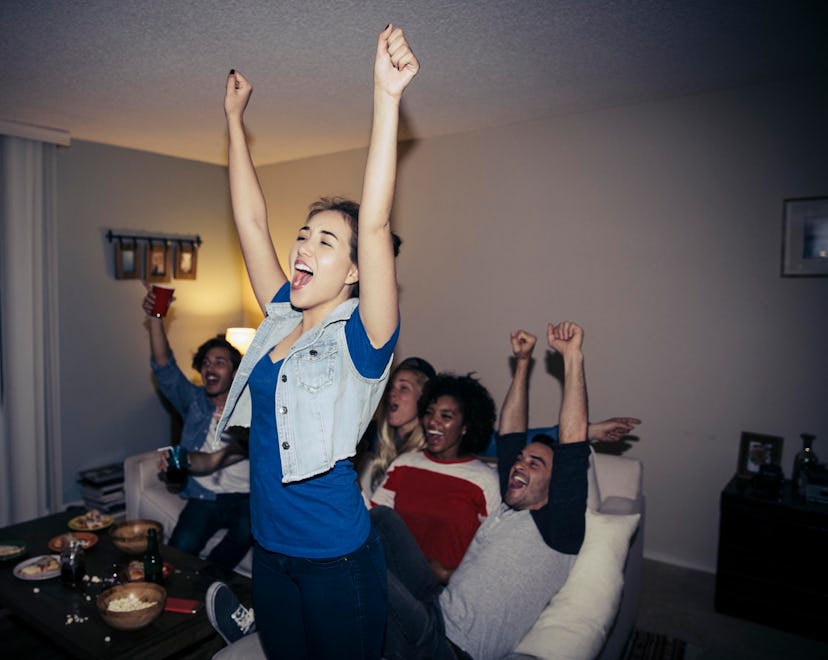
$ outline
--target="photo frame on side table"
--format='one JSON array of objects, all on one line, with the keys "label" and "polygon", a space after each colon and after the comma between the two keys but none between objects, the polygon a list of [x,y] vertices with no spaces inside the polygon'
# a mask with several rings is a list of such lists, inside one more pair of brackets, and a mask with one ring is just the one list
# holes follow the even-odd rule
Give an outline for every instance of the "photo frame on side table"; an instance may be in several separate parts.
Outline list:
[{"label": "photo frame on side table", "polygon": [[114,244],[115,266],[115,279],[138,279],[141,275],[141,267],[140,250],[137,242],[133,240],[123,241],[119,240]]},{"label": "photo frame on side table", "polygon": [[742,432],[741,437],[737,476],[742,477],[751,477],[759,475],[761,465],[780,465],[783,441],[783,437],[747,432]]},{"label": "photo frame on side table", "polygon": [[145,252],[145,274],[144,279],[148,282],[160,283],[161,282],[169,282],[171,278],[171,250],[165,241],[157,241],[149,240]]},{"label": "photo frame on side table", "polygon": [[828,276],[828,197],[814,197],[810,198],[784,199],[783,222],[782,277]]},{"label": "photo frame on side table", "polygon": [[178,242],[176,247],[175,274],[175,279],[196,279],[197,257],[198,248],[193,242]]}]

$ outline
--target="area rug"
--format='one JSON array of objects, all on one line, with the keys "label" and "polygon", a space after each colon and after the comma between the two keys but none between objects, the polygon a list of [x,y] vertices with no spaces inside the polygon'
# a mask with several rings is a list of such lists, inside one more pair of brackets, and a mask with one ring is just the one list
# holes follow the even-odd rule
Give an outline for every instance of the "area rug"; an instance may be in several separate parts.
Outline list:
[{"label": "area rug", "polygon": [[684,660],[688,644],[681,640],[656,633],[652,633],[635,629],[632,634],[625,648],[622,660]]}]

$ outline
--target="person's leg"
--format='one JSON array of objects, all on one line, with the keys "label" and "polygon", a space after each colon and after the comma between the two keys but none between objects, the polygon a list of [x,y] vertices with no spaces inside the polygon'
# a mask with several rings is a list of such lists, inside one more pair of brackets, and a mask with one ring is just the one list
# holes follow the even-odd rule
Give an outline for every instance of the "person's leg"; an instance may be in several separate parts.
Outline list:
[{"label": "person's leg", "polygon": [[305,641],[305,631],[299,587],[287,571],[287,564],[291,559],[277,553],[271,553],[258,545],[254,545],[253,564],[253,600],[258,633],[263,650],[268,658],[298,659],[308,657]]},{"label": "person's leg", "polygon": [[219,521],[215,513],[214,502],[209,500],[189,499],[180,515],[170,538],[168,545],[187,553],[197,556],[211,536],[219,529]]},{"label": "person's leg", "polygon": [[249,549],[252,543],[250,520],[249,494],[233,493],[218,495],[216,502],[221,527],[225,527],[227,531],[224,537],[212,550],[208,556],[208,559],[220,565],[228,571],[232,571],[245,555]]},{"label": "person's leg", "polygon": [[455,656],[445,636],[444,624],[438,598],[442,590],[416,542],[402,519],[396,511],[387,507],[376,507],[371,510],[371,518],[383,542],[388,568],[388,610],[384,656],[390,660],[406,660],[413,658],[454,660]]},{"label": "person's leg", "polygon": [[436,600],[442,590],[418,545],[402,518],[395,510],[384,506],[378,506],[370,509],[370,517],[381,538],[385,554],[388,571],[396,576],[404,587],[417,599],[421,601]]},{"label": "person's leg", "polygon": [[365,544],[352,553],[341,557],[322,560],[290,559],[291,572],[300,585],[309,658],[340,658],[378,660],[382,655],[382,648],[387,609],[386,569],[382,547],[376,531],[372,529]]},{"label": "person's leg", "polygon": [[423,601],[415,598],[396,576],[389,571],[388,578],[388,610],[383,657],[387,660],[457,660],[445,634],[444,624],[438,600]]}]

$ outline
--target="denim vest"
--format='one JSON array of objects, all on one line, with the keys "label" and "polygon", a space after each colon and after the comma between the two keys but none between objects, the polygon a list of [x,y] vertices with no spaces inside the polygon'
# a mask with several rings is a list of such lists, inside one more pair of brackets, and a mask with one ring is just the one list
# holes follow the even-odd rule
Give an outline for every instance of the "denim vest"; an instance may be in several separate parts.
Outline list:
[{"label": "denim vest", "polygon": [[[355,310],[359,300],[354,298],[341,303],[319,324],[300,337],[289,350],[280,367],[274,405],[282,469],[282,482],[287,483],[304,479],[330,470],[337,461],[351,457],[381,398],[393,358],[392,354],[381,376],[376,379],[365,378],[358,372],[349,355],[345,333],[345,324]],[[303,316],[287,302],[266,304],[266,314],[238,368],[217,428],[218,436],[228,424],[250,426],[252,404],[247,383],[250,373],[261,358],[295,329]]]}]

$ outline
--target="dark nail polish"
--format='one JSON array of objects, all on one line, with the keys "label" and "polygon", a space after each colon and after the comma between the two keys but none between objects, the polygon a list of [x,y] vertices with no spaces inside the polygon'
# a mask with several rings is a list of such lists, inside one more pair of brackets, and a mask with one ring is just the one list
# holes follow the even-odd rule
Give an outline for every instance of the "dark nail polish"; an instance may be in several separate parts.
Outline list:
[{"label": "dark nail polish", "polygon": [[233,75],[235,73],[235,69],[231,69],[229,73],[229,75]]}]

